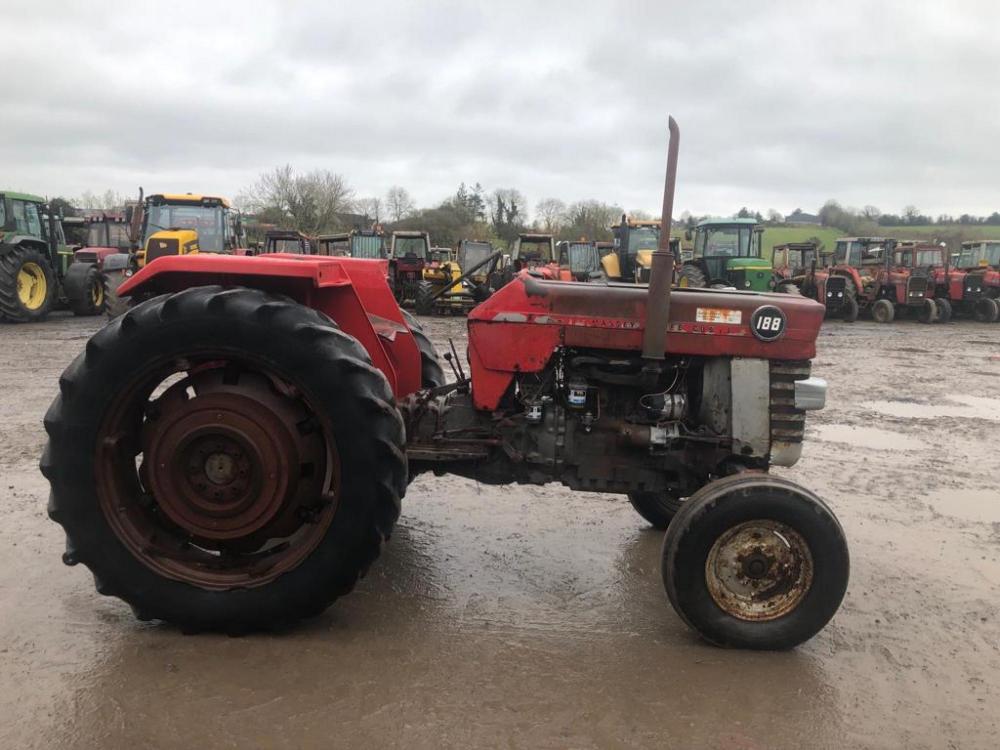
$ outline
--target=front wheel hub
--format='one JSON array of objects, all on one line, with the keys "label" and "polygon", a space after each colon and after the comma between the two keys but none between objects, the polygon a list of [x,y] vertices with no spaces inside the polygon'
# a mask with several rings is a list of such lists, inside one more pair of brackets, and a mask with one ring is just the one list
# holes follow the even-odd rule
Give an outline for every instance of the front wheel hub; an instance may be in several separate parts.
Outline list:
[{"label": "front wheel hub", "polygon": [[729,529],[716,540],[709,553],[705,568],[706,585],[712,598],[722,610],[736,618],[749,621],[765,621],[777,619],[795,609],[809,591],[813,577],[813,561],[808,545],[799,533],[779,521],[762,519],[745,522]]}]

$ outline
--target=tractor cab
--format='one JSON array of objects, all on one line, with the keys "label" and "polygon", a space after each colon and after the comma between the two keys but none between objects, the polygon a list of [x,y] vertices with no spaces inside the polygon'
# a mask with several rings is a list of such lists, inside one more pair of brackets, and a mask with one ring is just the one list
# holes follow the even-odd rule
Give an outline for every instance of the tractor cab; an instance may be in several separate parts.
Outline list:
[{"label": "tractor cab", "polygon": [[429,234],[424,231],[394,231],[391,236],[390,259],[390,285],[394,290],[398,302],[415,299],[418,286],[423,276],[423,270],[429,257],[431,246]]},{"label": "tractor cab", "polygon": [[912,273],[927,274],[939,268],[946,268],[949,263],[949,257],[946,246],[933,243],[924,243],[913,241],[901,241],[895,246],[893,254],[893,264],[898,269],[906,269]]},{"label": "tractor cab", "polygon": [[828,267],[831,263],[832,253],[822,253],[815,242],[803,242],[778,245],[772,248],[772,265],[776,277],[783,279],[788,279],[808,274],[814,267],[818,269]]},{"label": "tractor cab", "polygon": [[896,244],[896,240],[890,238],[872,237],[855,237],[851,238],[841,238],[836,241],[834,253],[834,264],[838,266],[849,267],[865,272],[869,275],[883,266]]},{"label": "tractor cab", "polygon": [[472,270],[472,274],[469,278],[473,285],[480,285],[484,283],[489,275],[495,270],[497,263],[489,263],[485,262],[497,252],[490,242],[484,240],[462,239],[457,252],[457,264],[464,274]]},{"label": "tractor cab", "polygon": [[596,242],[591,242],[584,240],[576,241],[562,241],[557,244],[558,260],[561,269],[567,272],[573,281],[590,281],[603,276],[601,255]]},{"label": "tractor cab", "polygon": [[695,226],[692,258],[683,262],[680,273],[680,285],[692,287],[710,286],[731,287],[743,290],[768,291],[773,287],[772,268],[770,261],[762,257],[762,239],[763,229],[753,218],[706,219]]},{"label": "tractor cab", "polygon": [[142,204],[140,248],[137,252],[137,265],[141,267],[162,256],[193,254],[198,252],[221,253],[233,253],[247,245],[240,213],[224,197],[188,194],[156,194],[148,196]]},{"label": "tractor cab", "polygon": [[660,221],[633,219],[623,214],[619,223],[611,227],[614,238],[615,253],[606,255],[601,260],[604,272],[610,278],[628,282],[647,283],[650,273],[652,254],[658,247],[660,235]]},{"label": "tractor cab", "polygon": [[311,238],[301,232],[292,230],[270,230],[265,235],[265,241],[260,253],[265,254],[282,253],[301,254],[306,255],[315,254],[315,247]]},{"label": "tractor cab", "polygon": [[525,268],[532,269],[555,263],[556,257],[554,237],[549,234],[540,234],[522,233],[516,238],[511,254],[511,258],[514,272],[520,271]]},{"label": "tractor cab", "polygon": [[383,233],[375,228],[371,230],[354,230],[347,232],[320,235],[316,238],[317,254],[321,255],[360,258],[367,259],[384,259],[388,257],[385,238]]},{"label": "tractor cab", "polygon": [[962,243],[960,252],[954,264],[958,268],[965,270],[970,270],[989,267],[1000,271],[1000,241],[984,241],[976,240]]}]

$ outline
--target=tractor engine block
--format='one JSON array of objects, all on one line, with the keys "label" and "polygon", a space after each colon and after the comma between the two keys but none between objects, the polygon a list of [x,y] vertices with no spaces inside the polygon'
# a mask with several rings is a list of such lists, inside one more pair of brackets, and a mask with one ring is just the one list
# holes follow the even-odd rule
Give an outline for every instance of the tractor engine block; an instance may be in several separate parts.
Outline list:
[{"label": "tractor engine block", "polygon": [[518,374],[494,412],[474,409],[470,394],[459,391],[424,401],[417,395],[404,404],[411,471],[436,470],[462,474],[486,483],[543,483],[558,481],[574,489],[607,492],[655,491],[686,495],[713,478],[746,469],[766,470],[771,464],[792,465],[800,454],[806,409],[823,407],[826,383],[810,376],[809,362],[723,357],[671,356],[652,372],[640,356],[616,351],[560,348],[541,372]]}]

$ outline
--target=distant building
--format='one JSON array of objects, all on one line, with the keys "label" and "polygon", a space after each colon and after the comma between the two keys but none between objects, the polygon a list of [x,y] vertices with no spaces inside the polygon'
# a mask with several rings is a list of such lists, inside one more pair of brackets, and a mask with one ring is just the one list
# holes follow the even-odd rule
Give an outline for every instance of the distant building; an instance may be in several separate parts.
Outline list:
[{"label": "distant building", "polygon": [[785,223],[788,224],[811,225],[821,225],[821,221],[817,215],[806,213],[798,208],[790,214],[785,217]]}]

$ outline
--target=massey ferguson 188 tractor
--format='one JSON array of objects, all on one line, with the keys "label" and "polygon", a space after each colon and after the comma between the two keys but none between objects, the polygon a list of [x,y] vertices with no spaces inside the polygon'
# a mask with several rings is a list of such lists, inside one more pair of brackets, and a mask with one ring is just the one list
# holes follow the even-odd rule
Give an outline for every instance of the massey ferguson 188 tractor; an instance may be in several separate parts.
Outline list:
[{"label": "massey ferguson 188 tractor", "polygon": [[450,360],[457,379],[446,385],[436,355],[419,327],[400,310],[386,282],[385,261],[293,255],[246,258],[205,254],[162,258],[132,276],[125,291],[158,293],[97,332],[59,380],[60,391],[44,419],[49,438],[40,466],[51,485],[49,515],[66,529],[65,563],[89,566],[100,593],[125,599],[139,618],[171,621],[187,631],[271,629],[319,613],[351,588],[375,560],[399,515],[401,498],[413,477],[451,472],[486,484],[559,482],[578,490],[625,494],[654,525],[667,526],[661,562],[667,596],[684,621],[716,645],[766,649],[788,648],[811,637],[835,614],[846,589],[849,565],[846,537],[830,509],[812,492],[767,470],[794,464],[801,453],[806,411],[823,407],[827,384],[809,373],[824,307],[802,296],[708,289],[672,290],[669,238],[679,134],[672,119],[660,248],[653,254],[649,286],[548,281],[523,272],[472,311],[468,320],[468,376],[455,357]]}]

